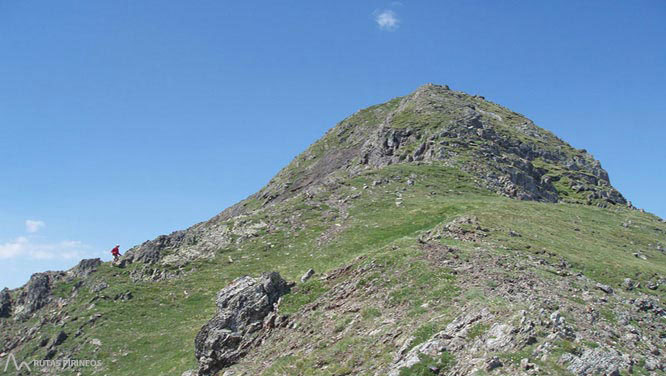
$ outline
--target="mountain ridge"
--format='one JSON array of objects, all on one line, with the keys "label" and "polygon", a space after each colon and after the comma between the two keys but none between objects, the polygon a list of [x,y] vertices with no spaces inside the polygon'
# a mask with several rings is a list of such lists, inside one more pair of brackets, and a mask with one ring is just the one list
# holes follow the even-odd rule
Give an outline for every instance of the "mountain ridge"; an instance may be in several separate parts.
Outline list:
[{"label": "mountain ridge", "polygon": [[[410,94],[359,111],[337,124],[280,171],[258,192],[225,210],[210,220],[191,226],[195,233],[202,224],[223,221],[244,213],[247,209],[280,201],[309,189],[314,190],[327,179],[335,179],[334,173],[354,176],[370,168],[380,168],[391,164],[440,161],[473,174],[480,180],[479,184],[507,197],[548,202],[562,201],[601,205],[628,204],[625,198],[611,184],[607,173],[588,151],[576,149],[521,115],[486,100],[482,97],[452,90],[446,85],[425,84]],[[129,260],[156,262],[158,250],[193,241],[187,234],[189,230],[180,230],[134,247],[129,252]],[[516,142],[511,140],[514,128],[524,136]],[[473,143],[478,143],[475,148],[464,148]],[[548,142],[555,143],[555,147],[547,147]],[[505,126],[501,115],[508,119]],[[212,244],[221,240],[211,239]]]},{"label": "mountain ridge", "polygon": [[206,221],[133,247],[116,264],[88,259],[66,272],[36,273],[23,288],[0,291],[0,359],[10,353],[18,359],[99,359],[94,369],[44,370],[43,374],[73,374],[148,375],[292,375],[467,375],[512,374],[516,375],[665,374],[666,310],[661,302],[666,298],[666,226],[660,218],[634,209],[612,185],[602,165],[584,150],[576,149],[518,114],[484,99],[437,85],[426,85],[407,95],[357,112],[336,125],[277,174],[264,188]]}]

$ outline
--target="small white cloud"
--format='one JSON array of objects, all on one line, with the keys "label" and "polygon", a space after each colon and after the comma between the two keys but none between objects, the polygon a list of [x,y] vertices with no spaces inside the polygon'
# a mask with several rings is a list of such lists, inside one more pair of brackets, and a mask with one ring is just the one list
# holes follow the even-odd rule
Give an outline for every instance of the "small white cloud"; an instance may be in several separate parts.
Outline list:
[{"label": "small white cloud", "polygon": [[33,243],[29,238],[23,237],[19,237],[13,241],[4,244],[0,244],[0,259],[7,259],[23,257],[35,260],[44,259],[72,259],[84,257],[86,252],[90,247],[79,241],[64,241],[56,243]]},{"label": "small white cloud", "polygon": [[24,237],[18,237],[15,241],[3,244],[0,244],[0,259],[4,259],[13,258],[19,256],[24,253],[27,242],[28,244],[28,239]]},{"label": "small white cloud", "polygon": [[38,220],[31,220],[29,219],[25,221],[26,232],[31,233],[35,233],[45,226],[45,222]]},{"label": "small white cloud", "polygon": [[400,21],[397,16],[397,14],[392,10],[386,9],[379,11],[375,11],[374,16],[375,14],[375,21],[381,30],[390,31],[394,31],[399,27]]}]

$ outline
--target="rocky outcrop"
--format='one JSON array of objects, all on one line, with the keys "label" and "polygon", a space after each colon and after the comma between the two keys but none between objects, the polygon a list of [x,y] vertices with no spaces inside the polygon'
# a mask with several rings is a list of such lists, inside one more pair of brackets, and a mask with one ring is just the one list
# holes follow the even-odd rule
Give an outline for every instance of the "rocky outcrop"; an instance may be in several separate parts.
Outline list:
[{"label": "rocky outcrop", "polygon": [[[182,266],[195,259],[213,258],[218,250],[241,243],[247,239],[255,237],[268,226],[265,222],[249,220],[245,215],[238,215],[232,218],[228,218],[230,208],[207,222],[197,224],[186,230],[177,231],[167,235],[163,235],[153,240],[145,242],[127,251],[120,261],[127,263],[139,262],[152,266],[152,269],[158,269],[158,265]],[[151,275],[148,279],[157,280]]]},{"label": "rocky outcrop", "polygon": [[0,293],[0,318],[3,318],[10,317],[11,313],[12,305],[10,293],[8,288],[4,288]]},{"label": "rocky outcrop", "polygon": [[602,374],[612,376],[618,376],[622,374],[620,371],[630,370],[632,365],[631,358],[625,356],[613,349],[595,348],[597,349],[587,349],[579,356],[569,353],[563,355],[560,360],[563,363],[568,364],[567,369],[575,375],[580,376]]},{"label": "rocky outcrop", "polygon": [[[420,362],[422,355],[427,355],[432,357],[439,356],[445,351],[459,347],[463,347],[466,334],[475,323],[488,319],[491,313],[487,310],[476,311],[459,317],[452,322],[442,331],[436,334],[431,338],[425,342],[416,346],[408,352],[404,354],[404,350],[400,350],[395,363],[388,372],[388,376],[399,376],[402,370],[413,366]],[[411,340],[404,345],[411,345]]]},{"label": "rocky outcrop", "polygon": [[160,260],[162,251],[166,249],[175,248],[183,245],[186,235],[186,231],[177,231],[167,235],[162,235],[153,240],[145,242],[138,247],[133,248],[127,252],[124,258],[130,262],[142,262],[148,264],[152,264],[156,263]]},{"label": "rocky outcrop", "polygon": [[37,273],[32,275],[29,281],[23,288],[19,294],[16,304],[15,313],[21,318],[27,318],[34,312],[49,303],[52,297],[51,294],[51,286],[52,280],[62,276],[65,273],[59,272],[61,273],[45,272],[47,273]]},{"label": "rocky outcrop", "polygon": [[101,259],[97,258],[92,259],[84,259],[80,261],[78,265],[71,269],[72,274],[76,277],[83,278],[96,271],[101,264]]},{"label": "rocky outcrop", "polygon": [[109,287],[108,283],[104,281],[99,281],[101,282],[96,283],[90,287],[91,292],[96,293],[101,291]]},{"label": "rocky outcrop", "polygon": [[255,333],[262,328],[264,318],[274,310],[274,306],[280,297],[288,292],[290,288],[288,283],[276,272],[262,274],[258,279],[247,276],[236,279],[228,286],[219,292],[216,302],[218,309],[217,313],[209,322],[205,324],[195,338],[195,355],[199,363],[199,367],[195,374],[202,376],[214,375],[220,370],[233,364],[240,358],[252,347]]},{"label": "rocky outcrop", "polygon": [[[507,196],[525,200],[556,202],[563,199],[572,200],[599,200],[616,204],[626,204],[626,200],[610,184],[607,173],[595,159],[585,151],[577,150],[535,125],[529,120],[492,103],[465,95],[437,85],[427,85],[401,100],[400,104],[361,146],[360,164],[378,167],[399,163],[442,161],[476,175],[489,188]],[[581,194],[578,198],[565,197],[571,190]],[[568,186],[557,187],[555,183],[566,178]],[[502,112],[503,116],[489,110]]]}]

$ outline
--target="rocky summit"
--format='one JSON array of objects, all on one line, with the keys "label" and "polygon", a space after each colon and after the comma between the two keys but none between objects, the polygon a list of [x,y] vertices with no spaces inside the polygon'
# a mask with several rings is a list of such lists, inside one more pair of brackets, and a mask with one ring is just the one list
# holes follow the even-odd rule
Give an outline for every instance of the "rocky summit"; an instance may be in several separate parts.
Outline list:
[{"label": "rocky summit", "polygon": [[658,217],[633,207],[613,185],[599,162],[585,150],[576,149],[522,115],[485,99],[430,83],[405,96],[361,110],[339,123],[276,175],[263,189],[208,220],[130,248],[117,263],[85,259],[69,271],[37,273],[22,288],[0,290],[0,360],[95,359],[92,367],[41,368],[36,372],[47,375],[394,375],[666,375],[666,224]]}]

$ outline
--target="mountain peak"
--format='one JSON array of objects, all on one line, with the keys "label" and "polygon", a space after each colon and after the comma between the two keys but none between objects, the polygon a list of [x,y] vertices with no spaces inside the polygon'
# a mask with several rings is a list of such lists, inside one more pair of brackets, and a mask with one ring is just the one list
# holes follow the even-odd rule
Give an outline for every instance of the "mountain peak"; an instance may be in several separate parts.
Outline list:
[{"label": "mountain peak", "polygon": [[286,198],[322,181],[335,172],[354,175],[369,168],[375,168],[398,163],[436,163],[459,168],[477,177],[481,186],[503,195],[519,199],[552,202],[570,202],[603,206],[627,203],[623,196],[611,185],[607,173],[589,153],[575,148],[538,126],[522,115],[487,100],[483,97],[452,90],[448,86],[429,83],[418,88],[410,94],[361,110],[338,124],[279,173],[259,194],[265,203]]},{"label": "mountain peak", "polygon": [[481,369],[502,374],[613,374],[661,370],[666,311],[660,302],[666,282],[665,224],[656,217],[629,208],[600,165],[588,152],[574,148],[521,115],[482,98],[436,85],[425,85],[408,95],[364,109],[340,122],[281,171],[263,189],[207,221],[133,247],[114,263],[85,259],[69,271],[36,273],[23,288],[0,291],[1,353],[28,360],[95,356],[100,362],[91,373],[115,375],[135,374],[138,368],[150,374],[172,374],[198,363],[183,375],[244,374],[418,374],[427,373],[472,374]]},{"label": "mountain peak", "polygon": [[[437,169],[458,169],[472,177],[478,188],[515,199],[548,202],[563,202],[606,207],[616,205],[627,205],[627,201],[610,183],[608,175],[599,162],[584,150],[576,149],[520,114],[487,100],[483,97],[452,90],[446,85],[425,84],[410,94],[359,111],[340,122],[278,173],[264,188],[206,222],[198,224],[186,230],[159,237],[130,250],[130,259],[149,263],[178,261],[183,258],[182,252],[170,259],[163,260],[162,250],[181,248],[189,242],[198,242],[197,247],[189,247],[185,259],[198,258],[230,240],[226,237],[218,238],[216,228],[229,219],[241,217],[255,210],[274,205],[295,197],[310,197],[337,185],[344,180],[392,165],[429,165]],[[256,229],[250,229],[237,234],[254,233]]]}]

